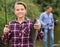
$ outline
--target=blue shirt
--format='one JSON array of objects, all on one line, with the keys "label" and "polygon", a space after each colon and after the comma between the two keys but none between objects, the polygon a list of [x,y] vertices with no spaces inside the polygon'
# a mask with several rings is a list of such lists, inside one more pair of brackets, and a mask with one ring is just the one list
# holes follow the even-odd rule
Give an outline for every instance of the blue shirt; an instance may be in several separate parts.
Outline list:
[{"label": "blue shirt", "polygon": [[[54,27],[54,21],[53,14],[51,13],[48,14],[47,12],[43,12],[40,16],[39,20],[43,28],[48,29],[49,28],[50,30],[53,25]],[[47,24],[47,26],[43,26],[43,24]]]}]

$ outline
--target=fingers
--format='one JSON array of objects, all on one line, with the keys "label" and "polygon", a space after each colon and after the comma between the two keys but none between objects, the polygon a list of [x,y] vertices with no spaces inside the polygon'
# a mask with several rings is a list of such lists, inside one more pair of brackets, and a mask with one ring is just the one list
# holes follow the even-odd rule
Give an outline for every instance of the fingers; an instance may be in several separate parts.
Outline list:
[{"label": "fingers", "polygon": [[7,34],[9,31],[8,25],[5,25],[4,30],[4,34]]},{"label": "fingers", "polygon": [[52,30],[54,30],[54,27],[52,27]]}]

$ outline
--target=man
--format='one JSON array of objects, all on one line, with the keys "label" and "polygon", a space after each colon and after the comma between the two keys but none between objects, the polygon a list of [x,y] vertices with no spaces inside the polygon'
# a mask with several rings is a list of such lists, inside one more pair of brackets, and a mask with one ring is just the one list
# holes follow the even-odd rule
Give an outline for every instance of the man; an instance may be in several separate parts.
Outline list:
[{"label": "man", "polygon": [[41,14],[39,19],[43,29],[44,29],[44,38],[43,39],[44,43],[44,47],[48,47],[48,43],[47,40],[49,34],[50,40],[49,38],[50,42],[50,47],[54,47],[54,20],[52,12],[51,14],[52,8],[51,6],[47,6],[46,9],[46,11]]},{"label": "man", "polygon": [[16,16],[16,19],[11,21],[10,23],[9,21],[9,24],[5,26],[3,34],[4,34],[2,37],[2,39],[4,44],[8,44],[9,40],[12,40],[12,45],[11,43],[12,47],[33,47],[33,41],[30,33],[31,33],[33,29],[35,29],[40,30],[40,26],[39,25],[37,26],[33,25],[33,23],[29,18],[28,20],[25,16],[27,12],[27,7],[25,3],[21,2],[16,2],[14,8],[14,12]]}]

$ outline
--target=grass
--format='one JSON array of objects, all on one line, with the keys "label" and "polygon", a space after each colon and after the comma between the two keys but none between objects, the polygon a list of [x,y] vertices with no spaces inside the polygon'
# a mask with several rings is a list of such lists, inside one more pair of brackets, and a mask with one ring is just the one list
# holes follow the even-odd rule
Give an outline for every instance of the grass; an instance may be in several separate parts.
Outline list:
[{"label": "grass", "polygon": [[43,47],[43,40],[36,40],[35,47]]}]

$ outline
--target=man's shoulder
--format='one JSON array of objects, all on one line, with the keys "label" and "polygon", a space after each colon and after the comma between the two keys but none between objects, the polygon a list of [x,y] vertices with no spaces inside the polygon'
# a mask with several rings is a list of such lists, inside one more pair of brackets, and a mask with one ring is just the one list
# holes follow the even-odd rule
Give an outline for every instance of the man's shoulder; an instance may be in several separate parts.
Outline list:
[{"label": "man's shoulder", "polygon": [[16,23],[16,20],[13,20],[9,22],[9,24],[13,24]]},{"label": "man's shoulder", "polygon": [[53,17],[53,13],[50,13],[50,16]]},{"label": "man's shoulder", "polygon": [[53,15],[53,13],[50,13],[50,15]]},{"label": "man's shoulder", "polygon": [[32,23],[33,21],[31,19],[27,18],[27,21],[28,23]]},{"label": "man's shoulder", "polygon": [[45,15],[46,13],[47,12],[42,12],[41,15]]}]

